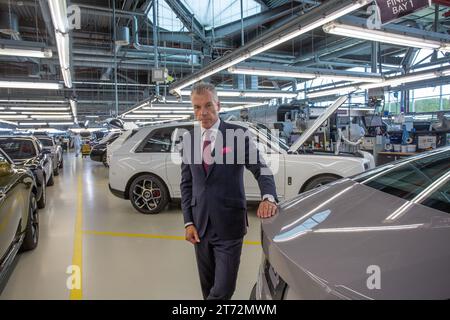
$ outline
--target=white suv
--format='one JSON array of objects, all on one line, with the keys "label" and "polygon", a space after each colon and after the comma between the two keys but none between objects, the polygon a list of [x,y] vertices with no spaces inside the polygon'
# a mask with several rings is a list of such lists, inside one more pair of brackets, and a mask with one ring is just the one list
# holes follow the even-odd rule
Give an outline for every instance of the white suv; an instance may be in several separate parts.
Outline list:
[{"label": "white suv", "polygon": [[[180,158],[179,152],[174,147],[177,141],[173,141],[181,129],[193,129],[194,122],[181,122],[142,128],[113,153],[110,161],[109,180],[109,188],[113,194],[124,199],[129,199],[136,210],[145,214],[159,213],[169,201],[181,198],[180,190],[181,172],[180,161],[173,161]],[[244,122],[232,121],[234,123],[249,129],[251,133],[258,135],[259,143],[259,150],[268,161],[269,167],[271,159],[278,158],[276,171],[274,175],[279,200],[288,199],[302,192],[335,180],[363,172],[373,166],[370,161],[363,156],[359,157],[353,154],[344,154],[336,155],[324,152],[316,153],[300,153],[291,149],[276,137],[254,124]],[[257,182],[249,171],[245,169],[244,178],[246,197],[248,201],[260,201],[260,193]],[[292,146],[297,148],[309,137],[302,135],[299,140]]]}]

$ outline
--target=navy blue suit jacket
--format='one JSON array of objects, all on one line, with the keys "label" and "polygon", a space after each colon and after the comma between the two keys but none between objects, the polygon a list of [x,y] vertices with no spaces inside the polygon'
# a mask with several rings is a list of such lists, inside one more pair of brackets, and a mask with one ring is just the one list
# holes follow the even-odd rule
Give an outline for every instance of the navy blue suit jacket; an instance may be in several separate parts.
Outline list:
[{"label": "navy blue suit jacket", "polygon": [[[269,194],[277,199],[275,183],[273,175],[261,174],[261,169],[268,168],[260,157],[255,144],[250,142],[247,136],[244,142],[245,146],[237,137],[226,137],[226,130],[248,130],[240,126],[221,121],[219,127],[223,137],[223,145],[216,139],[212,155],[221,159],[208,167],[206,174],[200,160],[194,162],[196,155],[202,157],[200,148],[201,140],[200,126],[195,126],[194,130],[190,132],[190,146],[184,140],[183,144],[181,172],[181,204],[185,223],[193,222],[201,238],[204,235],[209,222],[214,230],[221,239],[225,240],[241,238],[245,235],[247,227],[247,210],[243,176],[244,167],[251,171],[258,183],[262,195]],[[234,153],[232,162],[226,160],[229,152]],[[252,151],[257,153],[256,161],[249,161],[255,157],[249,156]],[[193,147],[190,152],[186,152],[186,147]],[[239,148],[246,151],[238,153]],[[197,136],[193,133],[197,129]],[[195,136],[198,141],[193,141]]]}]

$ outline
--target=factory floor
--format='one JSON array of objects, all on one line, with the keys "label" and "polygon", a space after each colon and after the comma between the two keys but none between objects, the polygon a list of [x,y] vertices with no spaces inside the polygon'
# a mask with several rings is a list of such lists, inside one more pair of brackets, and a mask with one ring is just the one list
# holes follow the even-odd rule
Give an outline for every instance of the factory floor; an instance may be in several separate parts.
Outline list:
[{"label": "factory floor", "polygon": [[[64,166],[59,176],[55,178],[55,184],[47,189],[47,206],[40,210],[40,237],[38,247],[33,251],[19,254],[0,299],[198,299],[202,299],[193,246],[184,240],[184,230],[182,214],[178,203],[156,215],[143,215],[134,210],[129,201],[120,199],[111,194],[108,188],[108,168],[87,158],[75,157],[73,153],[65,153],[64,158]],[[262,253],[260,243],[260,224],[253,207],[249,212],[249,227],[243,248],[237,286],[233,299],[248,299],[257,275]]]}]

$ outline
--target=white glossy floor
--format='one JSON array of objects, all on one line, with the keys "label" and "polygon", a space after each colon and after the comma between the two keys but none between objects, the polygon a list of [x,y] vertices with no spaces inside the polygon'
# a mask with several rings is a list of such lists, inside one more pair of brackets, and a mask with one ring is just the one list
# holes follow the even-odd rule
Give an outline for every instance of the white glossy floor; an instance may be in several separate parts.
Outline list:
[{"label": "white glossy floor", "polygon": [[[183,218],[178,204],[157,215],[143,215],[134,210],[129,202],[115,197],[108,191],[108,170],[100,163],[92,161],[88,158],[75,158],[73,154],[65,154],[65,168],[55,180],[55,185],[47,189],[47,207],[40,211],[40,242],[36,250],[18,256],[16,265],[0,299],[202,299],[193,246],[184,240]],[[243,249],[237,287],[233,299],[248,299],[252,287],[255,282],[261,257],[261,249],[259,243],[259,221],[253,208],[249,213],[249,228]],[[72,271],[67,269],[72,265],[79,265],[83,266],[70,276]],[[81,274],[81,285],[79,289],[69,285],[73,283],[78,284],[77,274]]]}]

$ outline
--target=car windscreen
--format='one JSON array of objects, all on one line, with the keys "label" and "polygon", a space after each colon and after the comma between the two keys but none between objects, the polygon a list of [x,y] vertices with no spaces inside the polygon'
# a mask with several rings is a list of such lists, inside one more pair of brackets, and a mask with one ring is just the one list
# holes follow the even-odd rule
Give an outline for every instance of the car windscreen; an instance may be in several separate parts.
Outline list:
[{"label": "car windscreen", "polygon": [[39,138],[39,141],[42,143],[43,147],[52,147],[53,145],[53,143],[51,139],[43,139]]},{"label": "car windscreen", "polygon": [[369,171],[353,178],[355,181],[380,191],[408,200],[412,200],[420,194],[433,183],[446,174],[450,173],[450,148],[440,152],[435,152],[430,154],[409,159]]},{"label": "car windscreen", "polygon": [[24,159],[28,159],[36,156],[37,155],[35,146],[31,140],[21,139],[0,139],[0,146],[3,150],[11,159],[15,160]]}]

